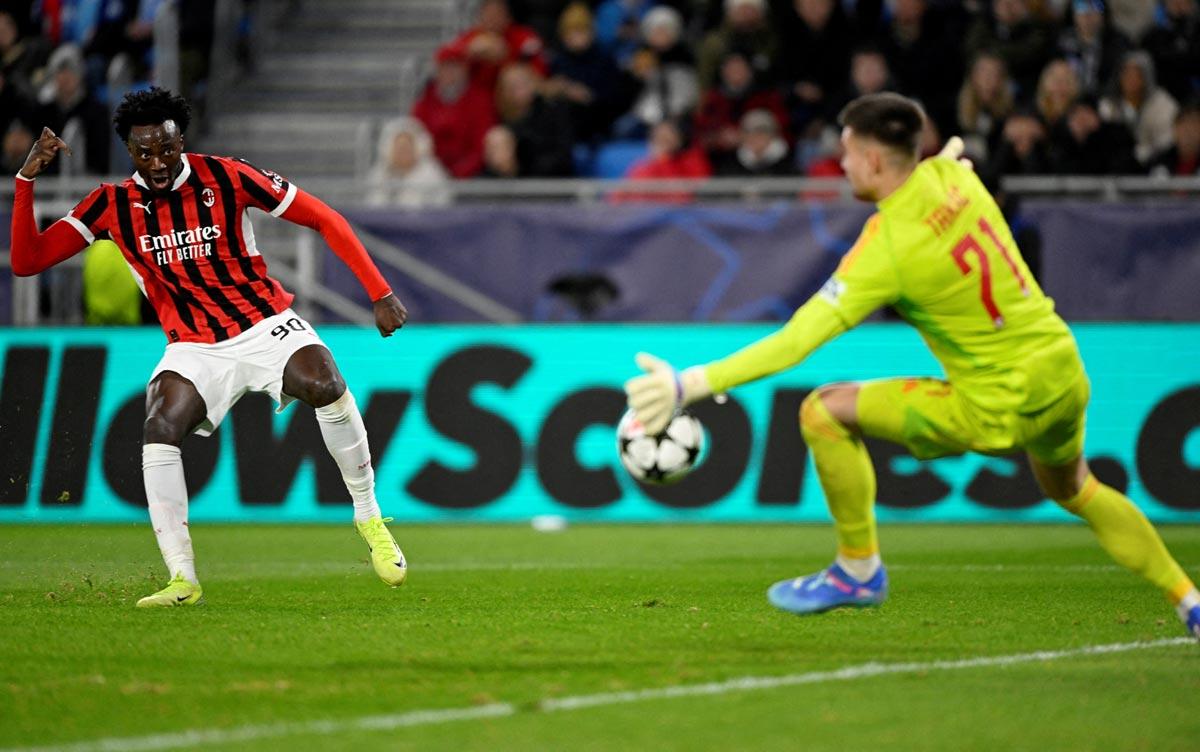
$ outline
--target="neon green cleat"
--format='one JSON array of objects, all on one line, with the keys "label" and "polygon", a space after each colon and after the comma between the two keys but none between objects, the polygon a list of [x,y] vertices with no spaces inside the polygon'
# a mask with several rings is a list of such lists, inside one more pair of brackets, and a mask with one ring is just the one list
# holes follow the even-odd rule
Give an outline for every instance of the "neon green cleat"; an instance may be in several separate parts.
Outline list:
[{"label": "neon green cleat", "polygon": [[186,606],[196,605],[203,602],[203,592],[201,586],[185,579],[182,574],[177,574],[168,584],[165,588],[151,595],[141,598],[135,605],[140,608]]},{"label": "neon green cleat", "polygon": [[372,561],[375,571],[384,582],[392,587],[399,587],[406,579],[407,565],[403,554],[385,524],[393,519],[375,517],[363,523],[355,522],[355,527],[370,549]]}]

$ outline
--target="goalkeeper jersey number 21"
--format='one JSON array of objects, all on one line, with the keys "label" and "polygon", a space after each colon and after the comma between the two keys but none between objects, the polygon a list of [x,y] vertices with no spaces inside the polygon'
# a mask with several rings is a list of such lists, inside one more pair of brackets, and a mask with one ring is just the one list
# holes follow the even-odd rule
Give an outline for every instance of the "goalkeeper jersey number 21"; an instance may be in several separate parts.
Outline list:
[{"label": "goalkeeper jersey number 21", "polygon": [[972,170],[948,158],[930,158],[920,163],[902,186],[878,204],[860,236],[827,283],[781,330],[705,368],[712,389],[718,392],[794,365],[818,346],[859,323],[881,306],[892,305],[919,331],[961,396],[983,409],[1029,413],[1045,408],[1073,386],[1084,370],[1072,335],[1034,279],[1020,254],[1000,209]]}]

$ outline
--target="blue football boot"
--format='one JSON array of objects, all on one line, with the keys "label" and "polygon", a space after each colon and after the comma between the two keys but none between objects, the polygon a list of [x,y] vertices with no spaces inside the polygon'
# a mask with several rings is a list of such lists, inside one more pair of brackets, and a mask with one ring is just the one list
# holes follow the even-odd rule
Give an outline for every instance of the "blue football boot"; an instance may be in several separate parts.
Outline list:
[{"label": "blue football boot", "polygon": [[827,569],[812,575],[777,582],[768,589],[768,601],[777,608],[797,614],[819,613],[840,607],[867,607],[880,605],[887,597],[887,575],[882,565],[869,581],[859,583],[835,563]]},{"label": "blue football boot", "polygon": [[1200,603],[1190,604],[1185,603],[1178,606],[1177,611],[1186,628],[1191,635],[1200,639]]}]

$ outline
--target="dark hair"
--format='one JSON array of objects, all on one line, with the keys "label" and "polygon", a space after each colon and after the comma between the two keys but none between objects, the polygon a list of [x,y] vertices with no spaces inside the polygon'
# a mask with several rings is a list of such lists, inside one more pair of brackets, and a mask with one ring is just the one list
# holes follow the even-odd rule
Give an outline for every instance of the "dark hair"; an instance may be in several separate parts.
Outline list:
[{"label": "dark hair", "polygon": [[925,113],[916,101],[895,93],[881,92],[860,97],[849,103],[838,115],[838,125],[851,128],[856,135],[873,139],[911,158],[918,157],[921,136],[925,123]]},{"label": "dark hair", "polygon": [[1192,116],[1200,115],[1200,100],[1194,99],[1188,99],[1181,103],[1174,121],[1177,123],[1186,118]]},{"label": "dark hair", "polygon": [[128,141],[132,126],[158,125],[168,120],[173,120],[180,132],[184,133],[189,125],[191,116],[191,106],[185,98],[162,88],[153,87],[146,91],[134,92],[125,95],[115,111],[113,118],[115,129],[122,142]]},{"label": "dark hair", "polygon": [[851,58],[866,55],[884,57],[886,63],[886,55],[881,47],[871,42],[865,42],[852,48],[851,53]]}]

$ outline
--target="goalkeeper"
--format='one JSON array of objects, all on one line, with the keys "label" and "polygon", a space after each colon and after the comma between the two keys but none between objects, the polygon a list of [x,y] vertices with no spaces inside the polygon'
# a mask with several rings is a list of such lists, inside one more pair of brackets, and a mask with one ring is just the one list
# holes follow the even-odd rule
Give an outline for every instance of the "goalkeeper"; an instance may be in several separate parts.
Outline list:
[{"label": "goalkeeper", "polygon": [[954,138],[940,156],[920,161],[917,150],[925,115],[917,103],[896,94],[874,94],[852,101],[839,116],[845,153],[841,163],[856,198],[876,203],[877,209],[829,281],[780,330],[723,359],[681,371],[643,352],[636,361],[646,373],[625,384],[629,404],[650,434],[661,432],[675,409],[796,365],[817,348],[859,323],[877,308],[890,304],[917,329],[945,370],[946,379],[905,378],[827,385],[813,392],[802,404],[799,427],[809,447],[836,528],[837,560],[823,572],[775,583],[767,593],[773,606],[806,615],[842,606],[876,606],[887,597],[887,575],[881,561],[873,509],[877,482],[863,439],[865,435],[903,444],[919,460],[964,453],[1005,454],[1023,449],[1045,494],[1087,522],[1113,559],[1152,582],[1169,597],[1190,633],[1200,638],[1200,595],[1146,518],[1126,496],[1094,478],[1082,454],[1089,384],[1072,334],[1030,274],[999,209],[968,164],[958,161],[962,142]]}]

